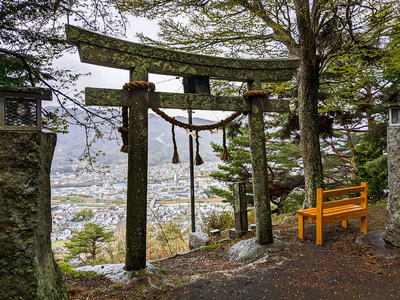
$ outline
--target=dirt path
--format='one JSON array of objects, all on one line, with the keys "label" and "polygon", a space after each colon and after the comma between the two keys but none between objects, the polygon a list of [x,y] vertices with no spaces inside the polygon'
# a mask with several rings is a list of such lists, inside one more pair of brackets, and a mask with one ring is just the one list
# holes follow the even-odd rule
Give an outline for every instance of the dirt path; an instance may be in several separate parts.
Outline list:
[{"label": "dirt path", "polygon": [[[339,223],[324,226],[324,246],[315,245],[315,225],[306,224],[306,239],[302,243],[297,237],[297,218],[295,217],[277,226],[278,238],[288,244],[285,248],[271,250],[261,263],[244,266],[231,265],[227,257],[227,252],[234,242],[230,241],[223,243],[217,247],[178,256],[154,263],[165,275],[138,278],[126,286],[112,284],[106,279],[97,277],[81,283],[77,280],[70,280],[70,299],[275,299],[400,299],[400,258],[386,258],[376,255],[372,246],[356,244],[355,240],[360,234],[359,227],[361,222],[354,220],[350,221],[348,230],[341,228]],[[369,211],[369,227],[373,230],[383,229],[385,207],[371,207]],[[96,286],[96,280],[102,283]],[[81,294],[75,289],[81,289]],[[400,254],[400,250],[395,250]]]}]

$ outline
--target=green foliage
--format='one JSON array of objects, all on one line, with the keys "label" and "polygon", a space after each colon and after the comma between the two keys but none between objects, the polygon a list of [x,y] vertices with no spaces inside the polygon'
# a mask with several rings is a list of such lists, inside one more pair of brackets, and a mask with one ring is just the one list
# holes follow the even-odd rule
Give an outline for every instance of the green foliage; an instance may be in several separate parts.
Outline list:
[{"label": "green foliage", "polygon": [[203,223],[201,226],[202,231],[209,234],[211,230],[215,229],[224,230],[232,228],[236,227],[235,226],[235,222],[233,212],[229,211],[225,211],[219,212],[215,211],[211,211],[209,215],[203,215],[202,218]]},{"label": "green foliage", "polygon": [[[284,130],[284,123],[287,122],[287,114],[271,115],[266,116],[267,159],[270,183],[270,189],[271,201],[278,207],[277,212],[281,213],[283,209],[283,204],[287,197],[293,189],[304,186],[303,169],[301,163],[301,154],[299,142],[291,136],[287,138],[282,139],[281,131]],[[233,201],[233,182],[242,181],[248,182],[252,176],[250,161],[249,140],[249,131],[247,126],[239,127],[236,125],[232,125],[228,132],[228,149],[233,159],[228,163],[218,166],[219,171],[211,173],[212,177],[228,184],[229,190],[218,190],[213,188],[213,192],[232,203]],[[218,157],[222,153],[223,148],[216,144],[211,144]],[[251,184],[246,184],[246,190],[247,194],[251,194],[253,193]],[[247,204],[253,202],[252,195],[247,195]],[[274,90],[280,93],[276,85]]]},{"label": "green foliage", "polygon": [[[295,1],[220,1],[216,0],[204,1],[141,0],[137,1],[125,0],[117,0],[123,9],[137,16],[160,20],[159,40],[155,40],[138,34],[142,41],[158,46],[186,51],[233,57],[274,58],[285,58],[288,54],[299,57],[301,61],[298,76],[299,87],[296,93],[292,93],[298,101],[299,123],[302,129],[301,134],[304,138],[301,150],[303,158],[308,162],[304,165],[307,187],[305,205],[309,206],[315,203],[315,188],[324,186],[318,139],[318,130],[315,130],[318,109],[327,116],[352,114],[363,112],[361,117],[373,121],[374,114],[372,96],[380,94],[379,90],[383,86],[381,78],[382,70],[377,62],[381,59],[383,46],[387,41],[386,36],[391,32],[391,28],[398,15],[399,2],[397,0],[365,1],[312,1],[299,0]],[[352,154],[341,154],[336,147],[346,139],[348,143],[348,149],[352,149],[351,139],[343,135],[344,139],[331,141],[326,140],[323,147],[330,152],[323,154],[331,157],[331,174],[325,173],[325,178],[329,177],[329,184],[346,185],[348,181],[349,167],[355,169],[351,162]],[[231,173],[227,168],[217,176],[226,182],[232,179],[240,180],[240,170]],[[217,94],[230,95],[229,90],[237,91],[239,87],[226,85],[217,87]],[[345,124],[342,129],[347,133],[361,130],[356,126]],[[335,178],[334,174],[340,174],[339,179]],[[335,162],[340,167],[334,168]]]},{"label": "green foliage", "polygon": [[247,218],[248,216],[248,225],[253,224],[257,223],[256,222],[255,214],[255,210],[254,208],[252,209],[248,209]]},{"label": "green foliage", "polygon": [[395,26],[393,26],[391,34],[389,35],[391,39],[386,50],[387,52],[385,56],[385,65],[384,76],[389,80],[394,83],[394,89],[398,89],[400,82],[400,18],[397,18],[396,23],[395,21]]},{"label": "green foliage", "polygon": [[[223,202],[228,202],[233,203],[233,195],[232,191],[222,190],[224,189],[218,189],[214,187],[211,187],[210,189],[213,193],[214,194],[224,199]],[[214,172],[212,176],[215,178],[217,178],[217,176],[221,173],[215,172]]]},{"label": "green foliage", "polygon": [[152,226],[148,226],[147,230],[148,234],[147,245],[147,253],[148,259],[157,259],[169,256],[172,256],[178,253],[183,252],[188,250],[188,240],[184,237],[188,234],[187,230],[182,230],[181,227],[172,220],[172,221],[167,224],[163,225],[160,224]]},{"label": "green foliage", "polygon": [[74,218],[73,216],[72,222],[80,222],[86,219],[86,218],[90,218],[94,217],[94,213],[92,209],[88,208],[84,209],[83,209],[75,213]]},{"label": "green foliage", "polygon": [[68,248],[69,254],[66,259],[71,259],[81,254],[85,254],[92,262],[95,262],[97,254],[99,253],[101,245],[110,242],[114,232],[106,232],[103,227],[93,223],[86,223],[82,231],[81,232],[73,231],[74,235],[72,239],[64,245]]},{"label": "green foliage", "polygon": [[58,266],[59,266],[62,273],[66,275],[68,275],[72,273],[73,267],[68,264],[64,262],[58,262]]},{"label": "green foliage", "polygon": [[201,247],[200,250],[205,250],[210,249],[212,250],[218,248],[219,245],[215,243],[216,244],[213,244]]},{"label": "green foliage", "polygon": [[125,262],[126,244],[126,234],[125,230],[119,230],[114,233],[113,239],[106,244],[102,249],[102,256],[96,259],[96,264],[104,263],[105,264],[110,264],[123,263]]},{"label": "green foliage", "polygon": [[356,183],[364,182],[368,182],[368,194],[371,201],[374,202],[381,200],[385,195],[388,185],[387,156],[383,154],[386,148],[386,137],[381,135],[377,141],[377,136],[374,134],[370,134],[365,136],[365,140],[355,147],[355,156],[354,161],[357,169],[355,173],[357,177]]},{"label": "green foliage", "polygon": [[288,195],[288,196],[283,203],[283,207],[285,212],[290,213],[292,213],[301,208],[302,205],[304,201],[304,193],[292,192],[292,193]]},{"label": "green foliage", "polygon": [[58,264],[63,274],[74,278],[91,278],[100,277],[103,275],[92,271],[75,271],[73,267],[64,262],[58,262]]},{"label": "green foliage", "polygon": [[171,256],[175,254],[186,250],[186,245],[187,241],[183,237],[186,232],[182,232],[182,231],[179,225],[172,221],[171,222],[163,226],[162,229],[157,232],[156,239],[162,244],[164,248],[169,250]]}]

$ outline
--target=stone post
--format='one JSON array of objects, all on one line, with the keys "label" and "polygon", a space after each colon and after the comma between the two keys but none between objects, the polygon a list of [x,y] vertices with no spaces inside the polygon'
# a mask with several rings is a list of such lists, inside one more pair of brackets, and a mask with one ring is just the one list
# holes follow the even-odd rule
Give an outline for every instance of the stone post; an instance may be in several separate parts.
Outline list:
[{"label": "stone post", "polygon": [[233,197],[234,195],[234,204],[235,224],[235,228],[237,237],[241,236],[248,231],[248,219],[247,212],[246,189],[246,182],[239,182],[234,184]]},{"label": "stone post", "polygon": [[[147,187],[148,143],[148,110],[147,106],[148,94],[147,90],[141,89],[130,90],[130,97],[132,105],[129,109],[129,141],[128,164],[127,210],[126,231],[126,250],[125,269],[129,271],[142,269],[146,267],[146,235],[147,213]],[[140,80],[147,81],[148,76],[146,72],[140,73],[131,70],[130,79],[132,81]]]},{"label": "stone post", "polygon": [[389,194],[387,208],[387,216],[385,241],[389,244],[400,247],[400,127],[388,127],[387,136],[388,165],[388,180]]},{"label": "stone post", "polygon": [[56,143],[56,135],[52,133],[12,131],[0,131],[0,298],[9,299],[67,299],[65,282],[53,255],[50,238],[52,222],[51,215],[50,169],[54,150]]},{"label": "stone post", "polygon": [[[258,97],[252,97],[251,102],[251,110],[248,114],[249,126],[250,149],[253,180],[253,188],[254,202],[256,221],[256,231],[257,243],[261,245],[273,243],[272,224],[272,220],[270,204],[270,197],[269,193],[267,163],[264,126],[264,118],[263,113],[264,111],[265,99]],[[257,90],[261,89],[261,82],[248,82],[248,90]]]}]

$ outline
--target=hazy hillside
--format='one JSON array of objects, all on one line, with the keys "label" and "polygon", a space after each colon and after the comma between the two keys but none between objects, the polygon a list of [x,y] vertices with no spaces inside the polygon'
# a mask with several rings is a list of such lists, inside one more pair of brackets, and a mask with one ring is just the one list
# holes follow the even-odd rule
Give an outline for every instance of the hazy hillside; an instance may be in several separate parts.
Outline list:
[{"label": "hazy hillside", "polygon": [[[172,159],[173,153],[173,148],[171,130],[171,124],[154,114],[149,114],[149,164],[169,163]],[[68,170],[74,164],[70,160],[75,160],[80,157],[85,147],[85,134],[83,129],[78,126],[70,126],[68,135],[58,134],[58,139],[53,161],[53,171]],[[122,141],[118,132],[118,138],[110,141],[106,140],[97,142],[92,148],[96,151],[101,150],[107,154],[97,160],[105,164],[127,163],[127,154],[120,152]],[[204,161],[214,161],[218,159],[212,151],[210,144],[211,141],[220,144],[222,143],[222,132],[220,131],[216,134],[211,134],[210,131],[202,131],[200,134],[200,154]],[[175,126],[175,131],[178,148],[178,152],[180,156],[181,162],[188,162],[189,147],[188,136],[185,130]],[[193,118],[193,124],[197,125],[214,123],[213,121],[197,118]],[[187,119],[183,117],[177,117],[178,121],[187,122]]]}]

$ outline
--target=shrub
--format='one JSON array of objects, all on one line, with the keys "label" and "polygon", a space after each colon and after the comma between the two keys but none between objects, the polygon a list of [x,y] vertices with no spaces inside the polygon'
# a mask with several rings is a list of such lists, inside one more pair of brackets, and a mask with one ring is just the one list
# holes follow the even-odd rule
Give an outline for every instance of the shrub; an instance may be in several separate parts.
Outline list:
[{"label": "shrub", "polygon": [[202,231],[207,233],[209,234],[211,230],[216,229],[223,230],[236,227],[235,226],[234,215],[232,211],[224,211],[220,212],[212,211],[209,215],[203,216],[202,221],[203,219],[203,224],[201,227]]},{"label": "shrub", "polygon": [[163,225],[158,224],[158,226],[148,226],[147,251],[146,255],[148,260],[158,259],[169,256],[172,256],[178,253],[183,252],[188,250],[188,242],[184,236],[188,234],[187,230],[182,231],[180,226],[172,221],[170,223]]}]

